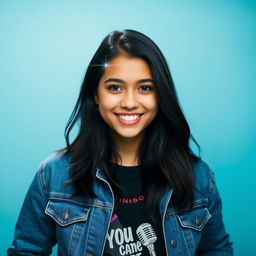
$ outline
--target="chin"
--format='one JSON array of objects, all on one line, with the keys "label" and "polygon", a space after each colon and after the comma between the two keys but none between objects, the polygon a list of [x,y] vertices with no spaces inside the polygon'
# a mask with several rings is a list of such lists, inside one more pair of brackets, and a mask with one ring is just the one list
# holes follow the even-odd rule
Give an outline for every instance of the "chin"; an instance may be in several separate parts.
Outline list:
[{"label": "chin", "polygon": [[118,133],[118,136],[124,138],[130,139],[135,138],[142,136],[142,133],[131,133],[129,134],[125,133],[127,134],[122,133]]}]

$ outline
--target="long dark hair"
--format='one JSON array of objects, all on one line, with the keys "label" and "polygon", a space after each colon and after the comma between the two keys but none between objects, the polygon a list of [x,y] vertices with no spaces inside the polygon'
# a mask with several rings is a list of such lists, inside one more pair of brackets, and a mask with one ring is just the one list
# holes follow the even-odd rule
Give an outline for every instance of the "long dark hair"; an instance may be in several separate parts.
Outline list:
[{"label": "long dark hair", "polygon": [[[139,32],[132,30],[125,30],[121,31],[114,31],[105,37],[93,57],[87,69],[77,102],[67,124],[65,129],[66,147],[58,151],[72,155],[70,166],[72,173],[72,178],[66,183],[75,185],[77,193],[86,192],[89,196],[93,196],[92,184],[95,179],[96,171],[97,167],[101,169],[115,191],[120,189],[111,176],[108,167],[108,163],[111,158],[120,159],[112,139],[110,128],[103,120],[97,110],[94,95],[96,94],[99,82],[105,70],[105,66],[109,61],[118,56],[124,54],[134,57],[141,58],[147,62],[151,69],[153,79],[156,86],[159,106],[157,116],[149,125],[146,129],[144,137],[139,149],[139,162],[141,169],[145,174],[145,189],[147,197],[147,215],[152,217],[158,203],[168,186],[173,188],[172,201],[173,206],[180,208],[192,201],[192,194],[194,182],[193,175],[193,163],[197,162],[200,158],[193,153],[189,145],[189,140],[192,139],[199,149],[199,145],[191,134],[189,126],[181,109],[173,81],[166,60],[158,47],[150,38]],[[79,126],[79,132],[74,140],[70,145],[69,136],[71,131],[78,122]]]}]

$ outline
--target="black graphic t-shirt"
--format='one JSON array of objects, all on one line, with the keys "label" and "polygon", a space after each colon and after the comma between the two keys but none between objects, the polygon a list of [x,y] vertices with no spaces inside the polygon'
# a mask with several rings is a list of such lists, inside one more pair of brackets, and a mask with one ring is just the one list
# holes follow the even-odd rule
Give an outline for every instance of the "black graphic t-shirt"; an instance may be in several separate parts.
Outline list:
[{"label": "black graphic t-shirt", "polygon": [[158,209],[156,212],[156,223],[148,220],[145,213],[146,200],[143,192],[142,177],[139,166],[125,166],[117,165],[113,163],[109,163],[110,169],[114,178],[123,189],[120,193],[120,195],[115,198],[116,209],[113,213],[105,244],[104,256],[161,256],[166,255],[165,252],[161,218]]}]

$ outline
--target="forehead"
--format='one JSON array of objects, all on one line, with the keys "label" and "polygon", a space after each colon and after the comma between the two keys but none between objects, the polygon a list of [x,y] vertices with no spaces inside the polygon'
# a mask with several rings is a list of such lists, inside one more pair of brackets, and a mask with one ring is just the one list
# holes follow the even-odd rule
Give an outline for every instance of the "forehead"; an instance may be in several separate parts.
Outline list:
[{"label": "forehead", "polygon": [[146,61],[140,58],[123,56],[118,56],[108,62],[104,73],[102,77],[102,79],[104,79],[111,76],[112,77],[126,79],[130,80],[131,79],[152,78],[151,71],[151,70],[149,66]]}]

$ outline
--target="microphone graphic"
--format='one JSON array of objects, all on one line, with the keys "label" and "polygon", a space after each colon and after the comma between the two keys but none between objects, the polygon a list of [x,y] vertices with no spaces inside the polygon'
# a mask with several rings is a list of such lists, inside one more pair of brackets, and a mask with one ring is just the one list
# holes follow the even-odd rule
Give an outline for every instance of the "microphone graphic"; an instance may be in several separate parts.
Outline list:
[{"label": "microphone graphic", "polygon": [[156,236],[154,231],[151,225],[152,224],[147,223],[143,223],[137,228],[136,233],[141,243],[148,248],[150,256],[156,256],[156,254],[154,248],[154,244],[157,239],[157,236]]}]

